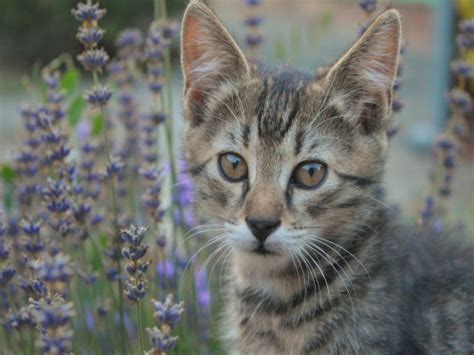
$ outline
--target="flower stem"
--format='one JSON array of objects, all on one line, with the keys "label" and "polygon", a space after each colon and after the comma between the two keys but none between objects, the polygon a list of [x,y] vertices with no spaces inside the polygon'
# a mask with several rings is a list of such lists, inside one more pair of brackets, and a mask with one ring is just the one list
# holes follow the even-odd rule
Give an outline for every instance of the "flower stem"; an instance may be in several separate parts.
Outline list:
[{"label": "flower stem", "polygon": [[144,354],[144,348],[142,334],[142,320],[140,308],[140,303],[138,302],[136,303],[137,319],[138,335],[140,346],[140,353],[143,354]]},{"label": "flower stem", "polygon": [[[165,122],[165,136],[169,160],[170,165],[171,187],[172,185],[171,193],[178,185],[178,176],[176,163],[175,148],[173,142],[173,134],[174,130],[173,125],[173,119],[172,115],[173,111],[173,89],[171,85],[172,78],[171,75],[172,70],[171,63],[171,57],[170,48],[166,47],[164,54],[164,68],[166,84],[165,86],[166,92],[166,104],[167,118]],[[167,13],[166,0],[154,0],[156,21],[160,21],[164,24],[167,20]],[[177,249],[179,228],[184,226],[184,214],[181,206],[178,202],[177,206],[180,222],[179,226],[175,226],[172,222],[173,232],[172,249],[174,253]],[[171,218],[173,218],[173,204],[171,207]],[[175,268],[177,262],[176,257],[174,257]],[[186,242],[185,247],[187,252],[189,252]]]},{"label": "flower stem", "polygon": [[[116,257],[116,265],[119,276],[117,285],[118,291],[119,313],[120,321],[120,333],[122,352],[124,355],[126,352],[126,335],[124,317],[124,309],[122,293],[123,287],[123,283],[121,277],[122,272],[120,258]],[[115,184],[113,176],[110,180],[110,187],[112,198],[112,204],[115,234],[113,240],[116,255],[120,255],[120,245],[119,236],[120,230],[118,218],[117,201]],[[108,124],[105,110],[102,104],[100,108],[102,118],[104,121],[104,134],[105,146],[106,160],[109,165],[111,162],[111,148],[108,133]],[[97,87],[100,83],[97,71],[93,70],[93,76],[94,82]]]}]

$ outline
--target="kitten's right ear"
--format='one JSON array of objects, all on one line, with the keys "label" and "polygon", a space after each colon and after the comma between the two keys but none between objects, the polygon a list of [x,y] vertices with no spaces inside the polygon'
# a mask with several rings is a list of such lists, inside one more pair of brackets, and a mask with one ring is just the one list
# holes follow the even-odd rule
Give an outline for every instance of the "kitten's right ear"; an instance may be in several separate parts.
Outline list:
[{"label": "kitten's right ear", "polygon": [[210,9],[204,4],[198,1],[191,1],[184,14],[181,41],[181,58],[184,81],[184,93],[185,101],[194,105],[203,105],[206,99],[206,95],[212,95],[211,91],[216,89],[225,82],[244,79],[249,73],[249,65],[244,55],[223,25]]}]

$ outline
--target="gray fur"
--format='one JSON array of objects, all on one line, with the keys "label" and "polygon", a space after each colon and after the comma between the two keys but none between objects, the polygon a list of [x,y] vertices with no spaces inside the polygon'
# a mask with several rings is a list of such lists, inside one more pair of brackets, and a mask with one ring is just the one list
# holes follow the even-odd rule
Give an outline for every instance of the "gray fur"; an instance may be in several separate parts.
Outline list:
[{"label": "gray fur", "polygon": [[[183,66],[185,81],[184,110],[187,122],[185,146],[196,185],[198,209],[221,231],[215,240],[229,249],[231,264],[226,291],[230,301],[225,318],[226,324],[225,343],[230,353],[243,354],[474,354],[474,278],[472,270],[473,246],[452,237],[418,236],[400,226],[396,217],[378,197],[388,145],[385,129],[389,124],[392,85],[397,68],[400,37],[399,15],[393,9],[382,14],[345,56],[318,76],[287,69],[267,70],[250,65],[215,15],[202,3],[191,1],[183,22]],[[303,191],[291,183],[292,170],[299,162],[314,159],[327,163],[328,172],[324,183],[316,189]],[[245,217],[279,218],[283,225],[265,241],[269,251],[268,256],[254,253],[257,241],[245,227]],[[248,180],[230,184],[219,172],[217,162],[219,154],[233,151],[246,159],[249,170]]]}]

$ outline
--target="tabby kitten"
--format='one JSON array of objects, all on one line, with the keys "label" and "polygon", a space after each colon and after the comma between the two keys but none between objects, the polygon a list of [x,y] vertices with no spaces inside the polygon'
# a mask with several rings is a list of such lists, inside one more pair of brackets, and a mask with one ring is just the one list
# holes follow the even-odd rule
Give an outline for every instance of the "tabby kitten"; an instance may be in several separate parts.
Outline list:
[{"label": "tabby kitten", "polygon": [[230,300],[225,318],[227,325],[224,346],[233,354],[474,354],[474,302],[472,262],[474,255],[472,247],[439,239],[424,240],[395,225],[394,217],[376,196],[382,180],[388,145],[386,129],[390,121],[393,82],[396,74],[400,45],[400,16],[394,9],[381,14],[349,51],[321,76],[283,69],[274,71],[263,70],[248,62],[234,40],[209,8],[197,1],[191,1],[184,16],[182,38],[182,64],[184,76],[184,112],[187,124],[185,146],[196,185],[198,210],[224,231],[224,243],[231,252],[231,267],[227,289]]}]

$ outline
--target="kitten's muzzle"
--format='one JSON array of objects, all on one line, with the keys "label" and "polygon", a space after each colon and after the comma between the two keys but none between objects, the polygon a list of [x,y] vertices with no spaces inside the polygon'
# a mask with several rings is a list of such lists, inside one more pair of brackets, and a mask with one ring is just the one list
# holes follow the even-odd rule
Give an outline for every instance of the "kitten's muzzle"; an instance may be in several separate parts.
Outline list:
[{"label": "kitten's muzzle", "polygon": [[271,219],[260,219],[246,218],[246,222],[250,230],[256,239],[261,243],[265,241],[271,233],[275,231],[281,224],[281,220]]}]

